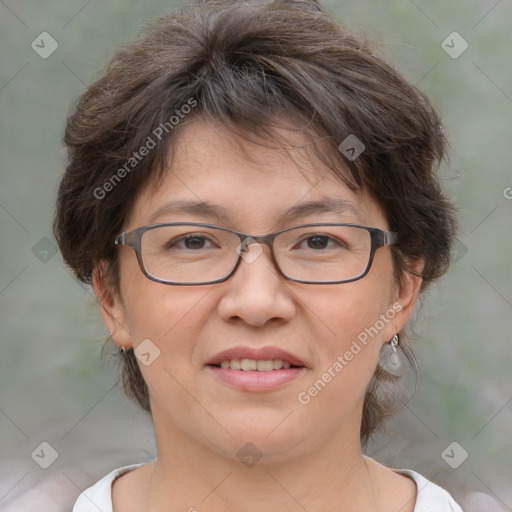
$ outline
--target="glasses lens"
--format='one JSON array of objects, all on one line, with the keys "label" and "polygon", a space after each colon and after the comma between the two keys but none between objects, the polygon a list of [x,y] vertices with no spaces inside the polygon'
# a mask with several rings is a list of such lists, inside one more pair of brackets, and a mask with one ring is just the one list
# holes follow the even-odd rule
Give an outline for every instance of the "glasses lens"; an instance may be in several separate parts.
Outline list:
[{"label": "glasses lens", "polygon": [[141,239],[141,249],[144,266],[147,272],[154,277],[167,281],[181,283],[190,283],[214,281],[225,277],[235,265],[238,257],[236,249],[240,243],[240,239],[236,234],[219,229],[188,225],[177,225],[175,226],[159,226],[144,232]]},{"label": "glasses lens", "polygon": [[[160,280],[178,283],[205,283],[222,279],[230,273],[237,263],[240,244],[238,235],[222,229],[191,225],[157,226],[143,233],[141,240],[142,259],[147,273]],[[366,229],[350,226],[319,225],[315,226],[293,228],[277,235],[274,243],[275,257],[282,272],[292,279],[315,282],[333,282],[357,278],[365,272],[369,261],[371,249],[371,235]]]},{"label": "glasses lens", "polygon": [[365,229],[352,226],[333,226],[326,225],[295,228],[282,233],[276,238],[274,246],[277,260],[283,273],[292,278],[305,281],[328,282],[347,280],[358,277],[365,272],[368,264],[371,250],[371,234]]}]

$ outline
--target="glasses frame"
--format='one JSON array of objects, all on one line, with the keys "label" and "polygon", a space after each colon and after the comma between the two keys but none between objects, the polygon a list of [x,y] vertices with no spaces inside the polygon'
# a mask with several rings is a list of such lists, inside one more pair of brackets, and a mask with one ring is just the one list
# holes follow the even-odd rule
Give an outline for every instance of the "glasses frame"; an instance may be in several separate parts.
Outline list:
[{"label": "glasses frame", "polygon": [[[117,235],[114,240],[114,245],[130,247],[135,251],[140,269],[147,278],[158,283],[182,286],[192,286],[221,283],[229,279],[235,272],[239,266],[242,259],[242,254],[250,244],[254,242],[266,245],[270,248],[271,257],[275,267],[282,276],[289,280],[305,284],[339,284],[351,282],[361,279],[367,275],[372,265],[375,253],[378,248],[389,245],[394,245],[398,240],[398,232],[389,231],[374,227],[349,223],[311,223],[294,226],[260,236],[251,235],[221,226],[206,223],[186,222],[171,222],[169,223],[157,223],[144,226]],[[141,246],[142,235],[147,231],[163,226],[178,226],[176,225],[193,226],[220,229],[237,235],[240,239],[241,246],[237,260],[231,271],[224,277],[214,281],[198,282],[178,282],[163,280],[152,275],[147,271],[143,262]],[[276,259],[273,246],[275,238],[282,233],[294,229],[315,226],[350,226],[363,229],[370,233],[371,243],[369,259],[365,270],[356,277],[338,281],[308,281],[292,278],[283,272]]]}]

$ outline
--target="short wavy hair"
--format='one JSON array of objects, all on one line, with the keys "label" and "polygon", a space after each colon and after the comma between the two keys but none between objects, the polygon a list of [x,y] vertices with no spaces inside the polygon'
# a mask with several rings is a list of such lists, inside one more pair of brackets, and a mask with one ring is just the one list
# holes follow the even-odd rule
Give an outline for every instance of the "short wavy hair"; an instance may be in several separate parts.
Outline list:
[{"label": "short wavy hair", "polygon": [[[379,56],[373,44],[347,30],[315,1],[276,0],[270,3],[225,0],[191,4],[157,20],[140,40],[117,50],[104,74],[87,89],[68,118],[63,140],[68,151],[68,163],[59,188],[53,230],[64,259],[79,280],[90,284],[94,267],[98,266],[109,293],[119,293],[119,272],[116,248],[113,242],[142,187],[163,177],[181,126],[168,123],[192,97],[195,103],[193,115],[220,121],[238,133],[248,134],[275,142],[275,123],[277,115],[284,114],[311,140],[323,139],[329,150],[316,152],[333,173],[355,190],[363,188],[370,192],[384,210],[390,229],[399,232],[399,242],[391,248],[395,275],[399,283],[414,261],[423,260],[421,292],[447,270],[457,223],[454,206],[441,189],[436,170],[445,154],[447,143],[440,117],[428,99]],[[383,380],[394,380],[379,365],[366,392],[360,436],[363,445],[396,408],[378,389]],[[149,393],[132,349],[121,356],[124,391],[150,412]],[[155,132],[161,135],[161,142],[136,163],[136,171],[130,172],[125,165]],[[349,135],[355,135],[366,147],[357,159],[349,159],[338,148]],[[113,175],[123,178],[112,183]]]}]

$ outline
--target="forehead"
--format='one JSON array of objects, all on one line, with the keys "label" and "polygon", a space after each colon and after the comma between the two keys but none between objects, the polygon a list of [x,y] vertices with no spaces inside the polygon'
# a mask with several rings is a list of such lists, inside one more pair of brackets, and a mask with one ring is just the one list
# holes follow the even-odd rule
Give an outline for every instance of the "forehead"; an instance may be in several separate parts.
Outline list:
[{"label": "forehead", "polygon": [[[252,226],[265,219],[273,225],[290,221],[296,217],[328,212],[346,217],[346,221],[361,223],[380,214],[378,206],[364,190],[354,191],[318,157],[318,151],[329,151],[322,138],[313,139],[289,123],[274,129],[272,139],[250,137],[243,133],[235,133],[221,122],[197,119],[182,127],[170,150],[169,166],[162,174],[160,179],[149,184],[138,193],[126,229],[145,224],[178,220],[175,216],[181,214],[197,217],[211,215],[208,221],[240,228],[240,223],[249,220]],[[349,171],[339,169],[347,177]]]},{"label": "forehead", "polygon": [[[235,166],[248,178],[263,174],[269,179],[273,178],[294,181],[306,181],[313,185],[324,179],[339,183],[340,179],[335,177],[319,159],[318,151],[327,154],[330,150],[325,142],[325,137],[317,136],[307,133],[283,115],[275,116],[276,124],[269,133],[261,132],[258,136],[241,129],[225,124],[218,120],[209,120],[202,118],[197,118],[183,126],[174,145],[172,171],[178,173],[183,170],[190,178],[197,172],[202,172],[206,170],[216,170],[217,173],[223,169],[230,170]],[[349,173],[344,171],[348,178]]]}]

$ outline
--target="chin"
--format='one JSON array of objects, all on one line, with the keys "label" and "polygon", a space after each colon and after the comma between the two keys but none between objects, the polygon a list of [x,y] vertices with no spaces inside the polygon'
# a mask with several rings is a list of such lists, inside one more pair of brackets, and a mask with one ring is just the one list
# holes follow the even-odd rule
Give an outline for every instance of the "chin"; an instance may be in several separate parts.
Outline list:
[{"label": "chin", "polygon": [[252,413],[239,414],[229,422],[224,422],[223,426],[231,436],[226,435],[220,443],[214,448],[228,458],[237,459],[242,462],[244,457],[261,459],[261,463],[268,462],[276,463],[298,455],[297,448],[310,436],[300,425],[296,424],[297,418],[290,408],[286,413],[276,410],[265,412],[257,410]]}]

